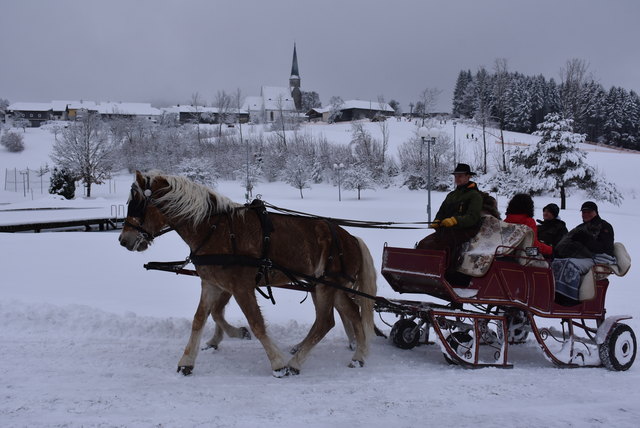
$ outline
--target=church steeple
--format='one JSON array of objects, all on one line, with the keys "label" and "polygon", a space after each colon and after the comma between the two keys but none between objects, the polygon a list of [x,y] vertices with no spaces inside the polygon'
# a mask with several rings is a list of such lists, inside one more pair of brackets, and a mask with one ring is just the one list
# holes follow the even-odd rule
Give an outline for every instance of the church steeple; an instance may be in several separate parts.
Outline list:
[{"label": "church steeple", "polygon": [[296,48],[296,44],[294,43],[293,59],[292,62],[291,75],[290,79],[297,78],[299,84],[300,77],[298,68],[297,55]]},{"label": "church steeple", "polygon": [[289,79],[291,94],[295,104],[296,110],[301,111],[301,94],[300,87],[301,81],[298,66],[296,44],[294,43],[293,59],[292,61],[291,74]]}]

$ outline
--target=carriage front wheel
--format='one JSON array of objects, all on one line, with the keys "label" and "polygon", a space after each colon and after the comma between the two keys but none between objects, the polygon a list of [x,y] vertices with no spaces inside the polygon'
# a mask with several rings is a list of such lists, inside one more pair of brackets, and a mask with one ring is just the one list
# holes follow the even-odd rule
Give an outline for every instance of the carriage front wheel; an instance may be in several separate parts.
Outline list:
[{"label": "carriage front wheel", "polygon": [[407,319],[399,319],[393,326],[390,335],[395,346],[402,349],[411,349],[418,345],[420,337],[420,330],[418,326],[414,321]]},{"label": "carriage front wheel", "polygon": [[621,323],[615,323],[603,343],[599,347],[599,353],[602,364],[610,370],[619,371],[624,371],[629,369],[632,365],[635,359],[637,347],[636,337],[632,329],[628,325]]}]

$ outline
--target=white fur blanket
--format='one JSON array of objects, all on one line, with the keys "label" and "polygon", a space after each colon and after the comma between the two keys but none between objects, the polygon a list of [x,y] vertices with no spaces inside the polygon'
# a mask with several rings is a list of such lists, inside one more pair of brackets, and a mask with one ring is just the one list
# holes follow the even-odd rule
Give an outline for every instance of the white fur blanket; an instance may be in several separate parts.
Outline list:
[{"label": "white fur blanket", "polygon": [[[495,256],[505,255],[513,252],[513,248],[501,248],[496,251],[499,246],[511,247],[521,249],[533,246],[533,232],[528,226],[517,224],[506,223],[491,216],[483,216],[481,228],[477,235],[463,245],[461,257],[462,261],[457,270],[462,273],[475,277],[484,276],[488,271]],[[541,256],[533,262],[538,266],[548,266]],[[533,265],[532,261],[518,258],[521,264]]]}]

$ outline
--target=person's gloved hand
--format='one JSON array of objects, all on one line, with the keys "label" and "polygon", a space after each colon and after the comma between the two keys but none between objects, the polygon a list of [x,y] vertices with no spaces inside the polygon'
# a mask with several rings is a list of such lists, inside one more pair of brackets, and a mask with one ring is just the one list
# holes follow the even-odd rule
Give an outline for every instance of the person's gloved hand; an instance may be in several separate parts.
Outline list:
[{"label": "person's gloved hand", "polygon": [[435,219],[434,221],[430,223],[428,227],[434,229],[436,229],[440,227],[441,225],[441,221],[439,219]]},{"label": "person's gloved hand", "polygon": [[450,217],[442,220],[440,223],[443,227],[450,227],[454,226],[458,223],[455,217]]}]

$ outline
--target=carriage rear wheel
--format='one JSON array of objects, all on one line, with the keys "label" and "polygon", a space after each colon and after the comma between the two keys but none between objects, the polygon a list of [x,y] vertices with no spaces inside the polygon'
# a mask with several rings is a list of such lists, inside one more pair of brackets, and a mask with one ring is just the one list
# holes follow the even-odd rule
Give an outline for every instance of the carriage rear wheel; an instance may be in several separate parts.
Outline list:
[{"label": "carriage rear wheel", "polygon": [[390,335],[395,346],[402,349],[411,349],[418,345],[420,337],[420,330],[414,321],[407,319],[401,319],[396,322],[392,328]]},{"label": "carriage rear wheel", "polygon": [[602,364],[610,370],[621,371],[628,370],[632,365],[635,359],[637,348],[637,344],[635,335],[632,329],[628,325],[621,323],[615,323],[603,343],[599,347],[599,353]]}]

